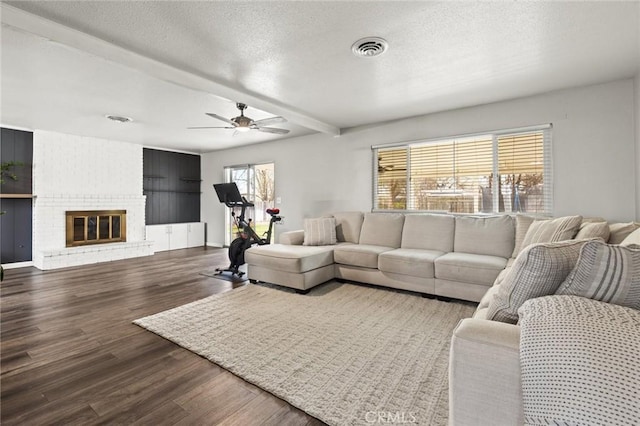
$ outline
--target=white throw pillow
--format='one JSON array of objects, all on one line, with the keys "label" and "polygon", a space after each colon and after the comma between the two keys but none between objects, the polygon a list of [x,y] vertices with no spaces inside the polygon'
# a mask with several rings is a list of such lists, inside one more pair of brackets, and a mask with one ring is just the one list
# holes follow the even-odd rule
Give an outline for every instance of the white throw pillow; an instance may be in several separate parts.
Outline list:
[{"label": "white throw pillow", "polygon": [[609,239],[610,231],[608,223],[604,221],[600,222],[587,222],[583,220],[583,221],[575,238],[576,239],[601,238],[605,243]]},{"label": "white throw pillow", "polygon": [[610,236],[607,242],[610,244],[619,244],[624,241],[626,237],[632,233],[637,229],[640,228],[640,224],[635,222],[629,222],[627,223],[613,223],[609,225],[610,229]]},{"label": "white throw pillow", "polygon": [[333,245],[337,244],[336,231],[336,220],[332,217],[324,217],[322,218],[310,218],[304,220],[304,238],[303,245],[308,246]]},{"label": "white throw pillow", "polygon": [[638,229],[637,229],[626,237],[620,244],[620,245],[625,246],[639,246],[636,248],[640,248],[640,228]]},{"label": "white throw pillow", "polygon": [[538,243],[548,243],[574,239],[582,222],[582,216],[567,216],[554,219],[546,220],[535,220],[529,227],[522,243],[521,250],[531,244]]},{"label": "white throw pillow", "polygon": [[515,224],[515,246],[511,257],[516,258],[520,252],[523,247],[522,244],[529,228],[536,219],[534,217],[518,214],[515,217],[516,226]]}]

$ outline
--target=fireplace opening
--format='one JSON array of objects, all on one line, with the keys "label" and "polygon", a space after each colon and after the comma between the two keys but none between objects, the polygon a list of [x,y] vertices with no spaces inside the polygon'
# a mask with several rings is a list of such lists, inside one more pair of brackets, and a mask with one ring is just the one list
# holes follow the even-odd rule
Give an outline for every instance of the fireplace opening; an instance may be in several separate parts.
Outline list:
[{"label": "fireplace opening", "polygon": [[66,247],[117,242],[126,242],[126,210],[99,210],[94,211],[66,211]]}]

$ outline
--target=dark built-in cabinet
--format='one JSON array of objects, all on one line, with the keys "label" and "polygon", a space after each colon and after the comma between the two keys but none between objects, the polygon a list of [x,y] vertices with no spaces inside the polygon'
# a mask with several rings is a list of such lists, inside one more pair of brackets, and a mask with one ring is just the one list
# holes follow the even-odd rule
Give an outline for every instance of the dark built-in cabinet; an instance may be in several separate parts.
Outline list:
[{"label": "dark built-in cabinet", "polygon": [[32,177],[33,147],[33,132],[2,128],[0,132],[0,163],[5,164],[15,162],[20,164],[11,167],[8,171],[16,176],[16,181],[5,175],[4,182],[0,187],[0,209],[3,213],[0,217],[0,263],[4,264],[9,263],[32,261]]},{"label": "dark built-in cabinet", "polygon": [[145,148],[143,152],[143,191],[146,196],[146,225],[194,222],[200,222],[201,173],[200,164],[200,156],[196,155],[157,150]]}]

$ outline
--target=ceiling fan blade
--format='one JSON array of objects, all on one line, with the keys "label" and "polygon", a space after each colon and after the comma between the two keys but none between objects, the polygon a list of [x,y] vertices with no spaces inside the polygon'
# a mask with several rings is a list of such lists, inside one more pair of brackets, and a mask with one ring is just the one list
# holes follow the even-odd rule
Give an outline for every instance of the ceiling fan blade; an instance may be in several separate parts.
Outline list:
[{"label": "ceiling fan blade", "polygon": [[259,120],[253,121],[253,125],[254,124],[258,126],[267,126],[272,124],[283,123],[288,122],[285,118],[280,116],[276,116],[276,117],[267,118]]},{"label": "ceiling fan blade", "polygon": [[235,123],[231,120],[213,113],[204,113],[207,115],[211,117],[225,122],[235,127],[236,123]]},{"label": "ceiling fan blade", "polygon": [[186,129],[235,129],[235,127],[228,126],[222,127],[214,127],[207,126],[203,127],[189,127]]},{"label": "ceiling fan blade", "polygon": [[277,134],[288,134],[290,131],[288,129],[284,129],[267,127],[259,127],[256,129],[262,132]]}]

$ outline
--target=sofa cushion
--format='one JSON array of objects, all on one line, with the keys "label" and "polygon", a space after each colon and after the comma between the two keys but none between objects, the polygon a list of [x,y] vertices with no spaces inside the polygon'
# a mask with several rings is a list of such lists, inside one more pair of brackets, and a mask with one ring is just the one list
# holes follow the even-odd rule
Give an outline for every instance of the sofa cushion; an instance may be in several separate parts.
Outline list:
[{"label": "sofa cushion", "polygon": [[342,242],[359,243],[359,240],[364,216],[363,212],[355,211],[350,211],[348,212],[338,212],[333,214],[333,216],[336,220],[336,233],[337,241]]},{"label": "sofa cushion", "polygon": [[446,253],[434,250],[410,249],[401,248],[381,253],[378,258],[378,267],[379,271],[425,278],[434,278],[434,260]]},{"label": "sofa cushion", "polygon": [[640,224],[635,222],[629,222],[627,223],[613,223],[609,225],[610,231],[610,236],[607,242],[610,244],[619,244],[629,235],[637,229],[640,228]]},{"label": "sofa cushion", "polygon": [[275,270],[298,273],[305,272],[325,266],[330,265],[334,262],[333,253],[334,246],[298,246],[279,244],[271,244],[269,245],[255,246],[250,248],[245,251],[245,259],[248,264],[266,267]]},{"label": "sofa cushion", "polygon": [[450,215],[422,214],[408,214],[405,218],[402,234],[401,248],[410,249],[425,249],[445,252],[449,252],[453,251],[455,221],[454,216]]},{"label": "sofa cushion", "polygon": [[514,248],[515,234],[515,229],[513,220],[510,216],[506,216],[483,217],[471,217],[459,216],[455,218],[454,252],[458,252],[483,255],[496,256],[506,258],[510,258]]},{"label": "sofa cushion", "polygon": [[506,265],[507,259],[501,257],[466,253],[451,252],[453,253],[447,253],[435,259],[435,276],[439,279],[491,286],[500,272]]},{"label": "sofa cushion", "polygon": [[610,231],[608,223],[604,221],[600,222],[591,222],[582,220],[584,221],[581,224],[577,234],[574,238],[577,240],[595,238],[600,238],[605,242],[609,239]]},{"label": "sofa cushion", "polygon": [[321,218],[310,218],[304,219],[304,238],[303,245],[308,246],[335,245],[337,241],[336,234],[336,221],[334,217],[323,217]]},{"label": "sofa cushion", "polygon": [[557,294],[579,296],[628,307],[640,310],[640,250],[618,245],[609,245],[600,241],[589,241],[582,247],[577,263],[562,285],[558,289]]},{"label": "sofa cushion", "polygon": [[517,309],[526,301],[532,298],[554,294],[560,285],[567,277],[575,265],[579,256],[580,250],[585,241],[570,240],[561,242],[536,244],[525,247],[518,256],[500,284],[499,290],[494,296],[489,305],[488,319],[511,323],[516,323],[518,319]]},{"label": "sofa cushion", "polygon": [[353,266],[378,269],[378,255],[380,254],[395,249],[392,247],[388,247],[375,245],[357,244],[345,244],[341,245],[335,246],[333,254],[334,256],[335,263]]},{"label": "sofa cushion", "polygon": [[582,221],[582,216],[567,216],[554,219],[544,220],[535,220],[529,227],[522,243],[521,250],[532,244],[539,243],[548,243],[573,239],[577,233]]},{"label": "sofa cushion", "polygon": [[393,213],[366,213],[364,219],[360,236],[359,244],[385,246],[383,247],[399,248],[401,243],[403,225],[405,217],[401,214]]}]

